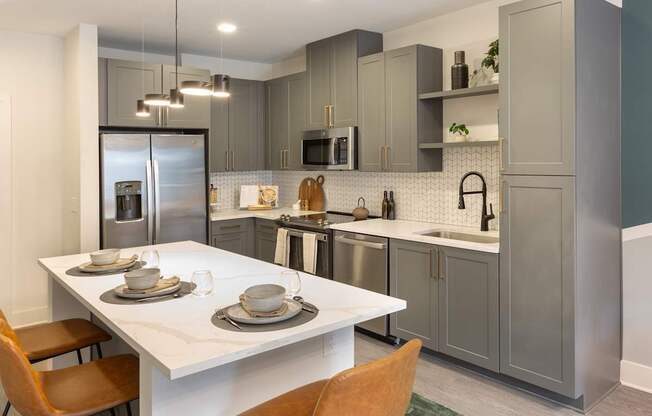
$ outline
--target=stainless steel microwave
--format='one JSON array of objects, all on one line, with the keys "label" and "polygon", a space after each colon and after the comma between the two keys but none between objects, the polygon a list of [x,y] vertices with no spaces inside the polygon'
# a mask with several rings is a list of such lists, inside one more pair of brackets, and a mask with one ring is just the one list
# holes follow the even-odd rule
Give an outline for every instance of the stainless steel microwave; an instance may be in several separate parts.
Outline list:
[{"label": "stainless steel microwave", "polygon": [[310,130],[303,133],[301,144],[301,152],[302,168],[310,170],[353,170],[357,169],[357,127],[344,127],[319,130]]}]

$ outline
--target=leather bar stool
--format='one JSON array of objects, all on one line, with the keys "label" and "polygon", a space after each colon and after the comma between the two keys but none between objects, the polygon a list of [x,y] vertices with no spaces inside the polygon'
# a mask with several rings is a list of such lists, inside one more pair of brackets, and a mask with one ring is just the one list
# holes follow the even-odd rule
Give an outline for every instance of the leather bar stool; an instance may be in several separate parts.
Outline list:
[{"label": "leather bar stool", "polygon": [[404,416],[410,402],[415,376],[417,360],[422,343],[418,340],[412,340],[391,355],[373,362],[341,372],[329,380],[318,381],[291,391],[266,402],[241,414],[243,416]]},{"label": "leather bar stool", "polygon": [[[0,310],[0,333],[16,342],[25,354],[30,363],[35,363],[71,352],[76,351],[79,364],[82,364],[81,348],[96,346],[98,355],[101,359],[102,355],[100,343],[108,341],[112,338],[107,332],[87,320],[79,319],[72,319],[35,325],[14,330],[8,322],[2,310]],[[3,416],[7,415],[11,405],[9,400],[4,407]]]},{"label": "leather bar stool", "polygon": [[34,370],[26,355],[15,341],[0,334],[0,378],[7,397],[22,416],[81,416],[92,415],[125,404],[130,415],[129,402],[138,398],[139,390],[139,360],[133,355],[122,355],[100,359],[84,364],[57,370],[38,372]]}]

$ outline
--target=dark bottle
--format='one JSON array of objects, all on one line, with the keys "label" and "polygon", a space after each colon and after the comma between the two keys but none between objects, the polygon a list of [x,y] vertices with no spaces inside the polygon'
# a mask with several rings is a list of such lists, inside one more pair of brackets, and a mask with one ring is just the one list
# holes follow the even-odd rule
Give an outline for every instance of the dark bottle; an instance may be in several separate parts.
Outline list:
[{"label": "dark bottle", "polygon": [[468,66],[465,62],[465,51],[455,51],[454,56],[455,64],[451,68],[452,86],[452,90],[464,88],[468,88],[469,84],[469,70]]},{"label": "dark bottle", "polygon": [[396,216],[395,209],[395,204],[393,191],[390,191],[389,195],[388,208],[388,219],[391,220],[395,220]]},{"label": "dark bottle", "polygon": [[387,191],[384,191],[384,194],[382,204],[382,219],[388,219],[389,204],[388,195]]}]

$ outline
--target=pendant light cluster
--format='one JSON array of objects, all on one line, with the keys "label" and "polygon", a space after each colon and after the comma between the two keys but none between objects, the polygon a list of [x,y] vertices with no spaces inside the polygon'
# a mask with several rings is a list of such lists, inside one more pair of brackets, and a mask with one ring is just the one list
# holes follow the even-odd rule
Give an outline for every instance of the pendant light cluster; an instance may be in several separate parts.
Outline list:
[{"label": "pendant light cluster", "polygon": [[[144,100],[137,100],[137,108],[136,115],[140,117],[150,117],[150,107],[157,107],[184,108],[184,95],[197,96],[212,96],[224,98],[230,97],[230,76],[222,74],[213,75],[210,82],[199,81],[191,80],[182,82],[179,89],[178,75],[179,65],[178,34],[179,29],[178,22],[178,0],[175,0],[175,88],[171,89],[169,95],[161,93],[155,93],[145,94]],[[220,60],[222,60],[222,46],[220,43]],[[144,34],[143,36],[143,56],[144,54]],[[229,31],[235,30],[235,26],[231,25],[234,29]]]}]

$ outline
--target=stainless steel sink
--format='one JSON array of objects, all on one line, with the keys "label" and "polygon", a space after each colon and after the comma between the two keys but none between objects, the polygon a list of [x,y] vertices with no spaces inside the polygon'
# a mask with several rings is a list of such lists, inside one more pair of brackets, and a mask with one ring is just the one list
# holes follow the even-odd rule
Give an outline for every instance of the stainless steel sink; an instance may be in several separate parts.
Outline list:
[{"label": "stainless steel sink", "polygon": [[470,234],[459,232],[440,230],[424,233],[420,233],[420,235],[432,237],[449,239],[458,240],[477,243],[489,244],[498,243],[499,239],[496,237],[482,235]]}]

